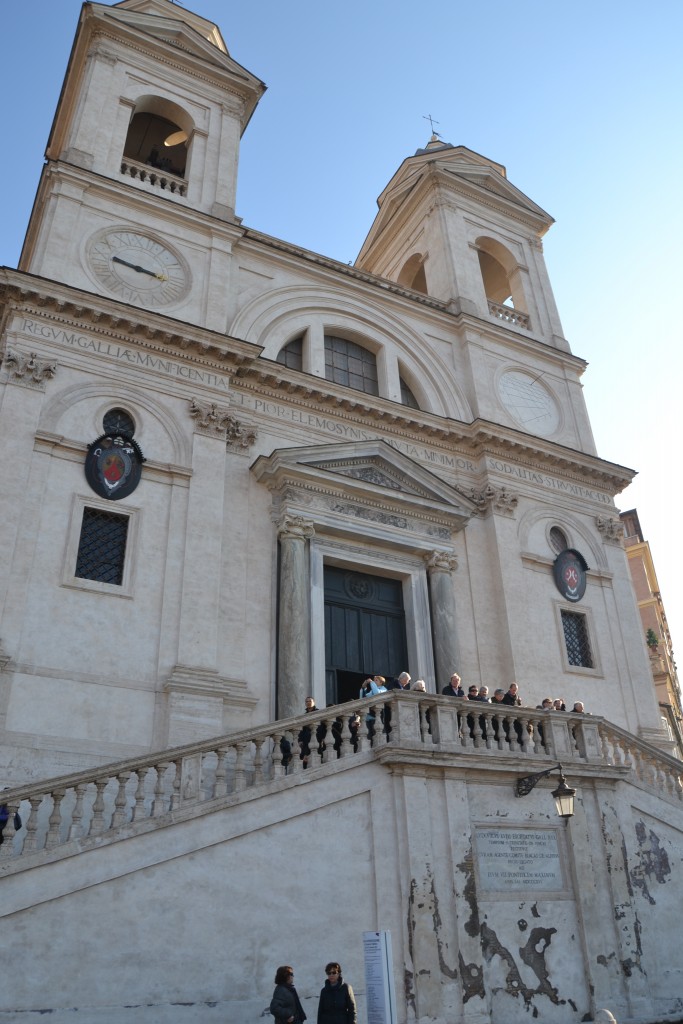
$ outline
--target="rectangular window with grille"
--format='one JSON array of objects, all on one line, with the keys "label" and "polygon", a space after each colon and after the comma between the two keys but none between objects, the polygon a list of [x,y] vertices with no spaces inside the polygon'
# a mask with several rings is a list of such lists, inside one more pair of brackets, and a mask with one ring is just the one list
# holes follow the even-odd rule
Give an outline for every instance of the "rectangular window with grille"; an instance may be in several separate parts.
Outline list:
[{"label": "rectangular window with grille", "polygon": [[561,617],[569,665],[589,668],[593,668],[594,664],[587,627],[585,615],[562,610]]},{"label": "rectangular window with grille", "polygon": [[100,509],[85,507],[83,514],[75,575],[80,578],[117,585],[122,585],[128,531],[129,517]]}]

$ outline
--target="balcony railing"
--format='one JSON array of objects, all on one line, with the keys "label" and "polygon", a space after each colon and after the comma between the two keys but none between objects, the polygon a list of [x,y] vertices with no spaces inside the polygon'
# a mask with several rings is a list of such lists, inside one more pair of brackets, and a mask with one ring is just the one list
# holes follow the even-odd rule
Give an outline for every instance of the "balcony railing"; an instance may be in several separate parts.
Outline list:
[{"label": "balcony railing", "polygon": [[513,308],[489,300],[488,305],[490,314],[498,319],[502,320],[511,325],[520,327],[526,330],[530,330],[530,320],[529,315]]},{"label": "balcony railing", "polygon": [[169,192],[184,197],[187,191],[187,184],[184,179],[167,171],[126,158],[121,162],[121,173],[148,185],[156,190]]},{"label": "balcony railing", "polygon": [[[411,758],[438,756],[441,764],[465,757],[481,759],[477,765],[518,770],[518,758],[585,766],[591,773],[603,766],[617,769],[631,781],[677,803],[683,801],[683,763],[597,716],[542,711],[426,694],[393,692],[389,697],[359,700],[264,726],[7,790],[1,794],[9,813],[0,850],[0,873],[61,847],[65,855],[144,831],[265,792],[268,788],[300,784],[365,759],[409,752]],[[22,828],[14,832],[14,811],[20,811]],[[351,722],[355,715],[361,716],[357,730]]]}]

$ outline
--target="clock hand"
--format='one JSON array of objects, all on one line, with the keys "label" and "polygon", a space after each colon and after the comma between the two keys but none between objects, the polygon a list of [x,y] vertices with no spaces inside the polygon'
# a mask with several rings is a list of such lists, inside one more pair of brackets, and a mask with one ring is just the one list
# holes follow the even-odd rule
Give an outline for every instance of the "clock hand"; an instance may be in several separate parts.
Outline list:
[{"label": "clock hand", "polygon": [[116,256],[112,256],[112,261],[124,265],[137,272],[146,274],[155,278],[161,281],[165,281],[169,278],[162,274],[154,272],[146,268],[136,265]]}]

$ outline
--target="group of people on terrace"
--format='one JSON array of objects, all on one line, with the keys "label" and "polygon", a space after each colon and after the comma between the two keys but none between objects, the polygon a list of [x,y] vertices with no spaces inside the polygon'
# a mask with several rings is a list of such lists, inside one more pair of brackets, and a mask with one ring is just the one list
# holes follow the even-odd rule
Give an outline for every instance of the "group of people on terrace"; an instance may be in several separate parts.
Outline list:
[{"label": "group of people on terrace", "polygon": [[[487,686],[473,684],[464,689],[459,674],[453,673],[448,684],[440,691],[444,695],[494,705],[521,707],[523,703],[517,682],[510,683],[507,689],[497,687],[491,697]],[[425,681],[419,678],[413,682],[409,673],[404,671],[395,677],[385,677],[379,674],[365,678],[359,692],[359,698],[376,698],[397,690],[427,693]],[[373,703],[363,717],[356,711],[349,716],[347,737],[354,752],[358,750],[360,733],[364,718],[365,734],[372,743],[379,715],[382,730],[387,736],[391,731],[391,707],[378,706]],[[298,756],[306,769],[309,765],[312,751],[322,755],[328,746],[328,722],[321,719],[315,727],[315,741],[313,741],[313,726],[303,726],[297,734]],[[478,735],[485,741],[492,724],[494,740],[498,740],[498,725],[487,721],[484,715],[479,716],[479,729],[475,725],[475,716],[467,714],[465,718],[470,736]],[[339,757],[344,733],[344,716],[336,715],[329,725],[334,750]],[[535,709],[542,711],[567,711],[564,699],[547,697]],[[291,742],[284,736],[280,743],[284,767],[290,766],[294,755]],[[305,701],[305,714],[320,710],[310,695]],[[584,702],[576,701],[571,709],[574,713],[585,714]],[[517,739],[521,744],[523,726],[515,719],[514,728]],[[510,738],[510,727],[506,720],[503,727],[506,740]],[[425,718],[429,732],[431,728],[430,710],[426,709]],[[538,724],[539,734],[543,740],[542,726]],[[462,730],[462,718],[458,714],[458,722]]]}]

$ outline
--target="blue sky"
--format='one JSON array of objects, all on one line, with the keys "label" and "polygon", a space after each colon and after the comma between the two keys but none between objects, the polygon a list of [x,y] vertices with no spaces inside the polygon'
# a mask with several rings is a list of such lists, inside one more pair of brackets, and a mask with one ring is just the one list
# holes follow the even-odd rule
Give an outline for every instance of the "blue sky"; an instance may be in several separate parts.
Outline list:
[{"label": "blue sky", "polygon": [[[683,4],[678,0],[577,2],[562,5],[540,0],[469,2],[462,0],[346,0],[344,5],[316,0],[263,0],[259,5],[241,0],[195,0],[187,6],[219,24],[232,56],[269,85],[242,141],[237,211],[247,225],[348,263],[354,260],[374,216],[377,196],[403,159],[425,144],[431,131],[424,115],[432,114],[445,141],[467,146],[505,165],[511,181],[557,220],[543,245],[566,336],[574,353],[590,362],[582,380],[600,456],[638,470],[635,483],[617,499],[619,509],[638,508],[644,534],[650,542],[675,648],[683,650],[683,591],[678,530],[683,502],[681,479],[683,349],[683,208],[681,201],[683,66]],[[0,173],[3,201],[0,264],[16,266],[33,200],[46,143],[80,9],[80,0],[5,1],[2,12],[4,44],[0,75],[4,103],[5,147]]]}]

